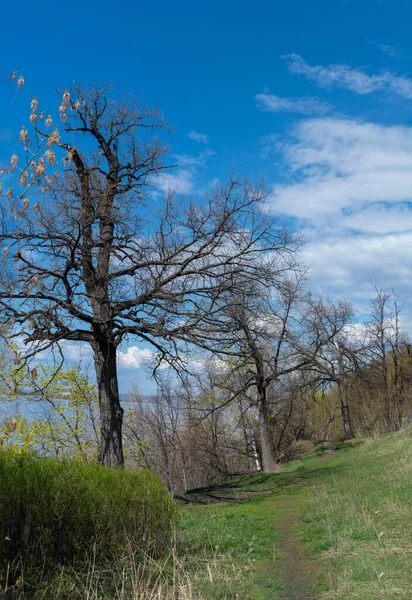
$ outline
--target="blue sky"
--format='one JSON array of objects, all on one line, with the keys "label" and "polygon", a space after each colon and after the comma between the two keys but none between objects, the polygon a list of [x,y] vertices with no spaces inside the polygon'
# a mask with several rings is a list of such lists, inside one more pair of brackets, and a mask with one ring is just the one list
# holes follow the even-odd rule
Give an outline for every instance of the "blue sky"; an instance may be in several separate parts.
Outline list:
[{"label": "blue sky", "polygon": [[[0,138],[0,161],[8,159],[34,93],[44,107],[55,108],[55,91],[76,82],[112,82],[117,92],[130,91],[142,97],[147,104],[160,106],[172,128],[170,143],[177,168],[165,185],[196,195],[232,170],[266,180],[273,190],[269,210],[306,234],[305,258],[310,265],[313,289],[349,298],[361,308],[372,293],[371,283],[395,288],[403,306],[405,324],[412,323],[412,132],[412,2],[405,0],[303,0],[243,2],[133,2],[35,3],[24,1],[2,5],[0,40],[2,62]],[[139,380],[142,392],[150,389],[139,368],[143,350],[132,345],[121,357],[120,372],[123,392],[133,380]],[[11,105],[12,87],[7,75],[16,69],[25,75],[26,84]]]}]

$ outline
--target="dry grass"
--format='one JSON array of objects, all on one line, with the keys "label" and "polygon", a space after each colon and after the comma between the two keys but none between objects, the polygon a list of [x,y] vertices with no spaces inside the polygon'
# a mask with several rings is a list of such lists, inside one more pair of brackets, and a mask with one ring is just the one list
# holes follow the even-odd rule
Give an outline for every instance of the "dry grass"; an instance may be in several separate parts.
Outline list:
[{"label": "dry grass", "polygon": [[48,577],[44,584],[40,583],[36,590],[28,589],[21,585],[22,577],[18,584],[5,589],[4,594],[8,589],[11,598],[22,600],[53,600],[57,599],[78,600],[206,600],[201,590],[205,583],[212,586],[218,584],[230,589],[234,582],[241,581],[248,569],[244,565],[240,566],[233,561],[228,560],[228,556],[220,554],[217,547],[211,557],[206,558],[209,550],[205,548],[204,557],[192,556],[179,554],[176,543],[172,550],[160,560],[131,552],[120,561],[102,568],[94,558],[79,568],[72,566],[61,567],[52,578]]}]

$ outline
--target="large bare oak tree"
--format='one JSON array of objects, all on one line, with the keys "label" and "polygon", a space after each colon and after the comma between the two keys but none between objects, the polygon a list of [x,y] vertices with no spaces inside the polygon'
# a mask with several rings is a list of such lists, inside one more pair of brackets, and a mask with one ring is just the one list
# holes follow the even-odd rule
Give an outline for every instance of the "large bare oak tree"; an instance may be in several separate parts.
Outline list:
[{"label": "large bare oak tree", "polygon": [[[28,129],[23,128],[20,137],[26,158],[13,154],[11,168],[3,185],[1,242],[4,255],[0,277],[1,322],[24,340],[28,348],[23,360],[64,341],[87,343],[92,347],[99,397],[101,428],[100,460],[105,465],[115,467],[123,465],[122,432],[123,411],[120,403],[117,367],[117,350],[122,341],[134,336],[152,348],[158,365],[165,362],[175,368],[185,367],[186,350],[194,345],[207,350],[230,334],[221,301],[239,280],[250,282],[264,278],[268,251],[275,252],[287,243],[287,236],[260,212],[264,193],[261,187],[233,179],[196,202],[155,190],[166,169],[164,158],[167,149],[158,137],[164,127],[161,114],[129,100],[111,101],[108,88],[76,88],[63,94],[58,125],[53,125],[52,118],[42,119],[37,100],[33,99],[30,120],[34,130],[30,147]],[[16,177],[22,187],[17,191],[13,182]]]}]

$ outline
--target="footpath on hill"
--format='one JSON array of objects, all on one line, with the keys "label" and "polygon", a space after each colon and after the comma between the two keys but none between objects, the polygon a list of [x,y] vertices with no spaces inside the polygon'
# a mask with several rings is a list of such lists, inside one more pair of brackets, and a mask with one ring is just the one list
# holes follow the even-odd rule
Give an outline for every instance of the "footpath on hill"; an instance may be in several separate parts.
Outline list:
[{"label": "footpath on hill", "polygon": [[314,455],[284,466],[282,473],[267,475],[258,473],[233,479],[220,485],[188,492],[179,499],[184,506],[178,535],[180,547],[188,566],[195,555],[197,570],[193,575],[194,600],[359,600],[412,598],[412,531],[409,524],[412,517],[412,429],[375,440],[352,444],[343,444],[336,449],[329,446],[317,447]]},{"label": "footpath on hill", "polygon": [[314,597],[314,583],[317,579],[319,575],[319,569],[317,565],[306,556],[302,551],[300,541],[296,534],[296,528],[300,518],[302,518],[302,503],[297,500],[299,498],[290,496],[286,498],[283,504],[283,509],[278,513],[279,523],[279,548],[281,557],[279,564],[283,573],[285,582],[284,598],[290,600],[312,600]]},{"label": "footpath on hill", "polygon": [[[186,535],[190,535],[189,530],[196,531],[197,547],[200,551],[200,540],[204,541],[202,560],[207,560],[207,548],[213,545],[215,572],[209,571],[208,581],[203,584],[201,598],[225,600],[315,600],[322,578],[322,572],[318,565],[305,551],[299,528],[310,499],[310,484],[315,470],[307,468],[303,473],[299,462],[285,467],[282,473],[268,475],[257,473],[251,476],[238,477],[228,482],[206,488],[189,491],[178,499],[186,508],[183,527]],[[332,457],[333,452],[327,447],[321,447],[312,467]],[[219,574],[219,563],[222,568]]]}]

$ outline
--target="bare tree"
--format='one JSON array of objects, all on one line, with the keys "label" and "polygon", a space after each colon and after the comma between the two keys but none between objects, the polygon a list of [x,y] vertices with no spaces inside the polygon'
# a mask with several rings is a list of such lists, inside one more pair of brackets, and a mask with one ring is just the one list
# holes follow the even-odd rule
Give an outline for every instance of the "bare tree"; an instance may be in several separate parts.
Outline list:
[{"label": "bare tree", "polygon": [[355,329],[350,328],[353,318],[353,309],[349,303],[341,300],[334,302],[320,298],[314,300],[308,299],[305,318],[307,330],[312,337],[316,347],[316,353],[311,352],[311,359],[310,368],[320,382],[334,383],[338,388],[344,434],[346,439],[352,439],[354,435],[347,395],[347,377],[356,367],[360,351],[364,346],[364,340],[359,340]]},{"label": "bare tree", "polygon": [[388,355],[389,351],[389,340],[393,333],[393,315],[389,313],[391,307],[389,305],[391,299],[391,295],[386,293],[381,289],[375,288],[376,295],[371,303],[372,314],[368,326],[368,333],[370,340],[368,345],[371,359],[376,372],[381,382],[384,400],[384,417],[386,430],[390,431],[392,427],[390,392],[389,367]]},{"label": "bare tree", "polygon": [[394,298],[393,307],[393,318],[394,322],[393,335],[390,340],[391,353],[393,364],[393,387],[394,409],[394,429],[399,430],[403,427],[405,395],[405,390],[407,379],[405,364],[410,353],[408,340],[401,330],[400,321],[400,311],[397,300]]},{"label": "bare tree", "polygon": [[239,414],[236,403],[226,406],[223,410],[209,412],[207,419],[199,419],[198,406],[202,404],[209,406],[214,402],[218,403],[219,399],[214,397],[214,388],[195,389],[188,387],[166,385],[153,396],[144,398],[134,395],[132,404],[127,413],[128,417],[125,421],[125,450],[127,463],[139,466],[143,465],[161,474],[166,484],[173,493],[210,484],[236,474],[255,471],[249,468],[249,448],[243,437],[239,424]]},{"label": "bare tree", "polygon": [[92,347],[98,389],[101,425],[100,462],[115,467],[123,464],[122,432],[123,410],[120,403],[116,360],[119,343],[133,335],[153,349],[155,358],[154,373],[162,361],[177,369],[186,367],[184,350],[193,345],[208,349],[229,332],[218,301],[232,289],[237,278],[250,281],[262,279],[270,259],[260,260],[268,251],[275,253],[288,245],[288,236],[259,211],[265,195],[263,188],[233,179],[225,186],[220,186],[197,203],[170,193],[164,198],[153,190],[166,167],[163,161],[166,148],[156,135],[165,127],[161,113],[143,108],[130,100],[110,101],[107,88],[75,89],[63,93],[58,131],[49,118],[42,122],[37,100],[33,99],[31,120],[35,132],[31,151],[25,127],[20,136],[27,156],[19,169],[17,155],[13,155],[11,169],[19,178],[25,192],[16,195],[12,187],[4,188],[1,240],[5,258],[0,275],[1,323],[14,328],[15,335],[21,336],[27,345],[26,360],[41,350],[57,346],[64,340],[87,343]]},{"label": "bare tree", "polygon": [[371,313],[367,328],[369,340],[368,346],[370,366],[380,384],[384,401],[384,412],[385,430],[390,431],[401,428],[403,419],[404,394],[405,390],[404,365],[407,354],[407,343],[400,326],[400,311],[394,291],[386,292],[382,289],[375,287],[375,296],[371,303]]},{"label": "bare tree", "polygon": [[[267,279],[265,287],[255,286],[253,294],[242,294],[238,292],[231,302],[229,312],[234,329],[237,333],[236,339],[237,357],[228,379],[233,379],[233,371],[243,373],[242,388],[249,392],[250,401],[258,406],[260,441],[263,472],[276,472],[279,468],[278,464],[280,440],[274,441],[274,426],[279,415],[274,414],[271,408],[276,405],[279,411],[282,403],[275,403],[271,397],[282,395],[279,385],[282,379],[297,371],[309,362],[309,358],[301,354],[299,348],[300,328],[297,309],[302,297],[305,274],[296,260],[296,246],[289,256],[289,260],[278,264]],[[282,427],[280,434],[282,438]]]}]

